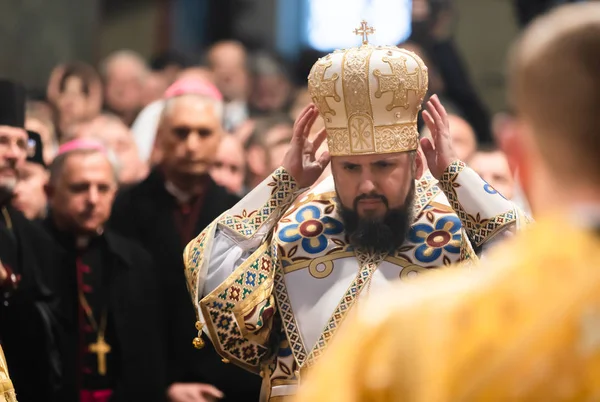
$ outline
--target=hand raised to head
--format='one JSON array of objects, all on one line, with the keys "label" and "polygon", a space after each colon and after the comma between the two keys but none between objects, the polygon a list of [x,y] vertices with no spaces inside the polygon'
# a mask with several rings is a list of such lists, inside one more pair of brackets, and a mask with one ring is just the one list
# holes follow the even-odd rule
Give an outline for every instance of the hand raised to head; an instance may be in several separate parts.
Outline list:
[{"label": "hand raised to head", "polygon": [[447,167],[458,158],[455,152],[452,148],[449,128],[449,124],[446,111],[436,95],[433,95],[427,103],[427,110],[422,113],[424,121],[430,132],[432,137],[433,142],[428,138],[422,138],[420,142],[422,150],[426,158],[427,164],[429,169],[435,178],[439,179]]},{"label": "hand raised to head", "polygon": [[330,156],[327,151],[323,152],[317,159],[316,152],[326,138],[327,134],[324,128],[318,133],[313,141],[309,141],[308,138],[311,128],[319,114],[315,105],[311,104],[301,112],[294,125],[291,146],[286,154],[282,165],[286,170],[294,179],[300,188],[309,187],[319,178],[323,171],[330,161]]}]

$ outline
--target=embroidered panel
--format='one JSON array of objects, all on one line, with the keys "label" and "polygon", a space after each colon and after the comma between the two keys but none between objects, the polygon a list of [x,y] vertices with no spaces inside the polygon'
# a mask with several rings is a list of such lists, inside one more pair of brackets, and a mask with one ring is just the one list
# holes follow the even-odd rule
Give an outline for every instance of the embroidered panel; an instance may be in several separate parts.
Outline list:
[{"label": "embroidered panel", "polygon": [[297,186],[291,175],[283,168],[279,168],[273,173],[272,180],[268,185],[271,189],[271,195],[268,201],[259,209],[250,211],[243,209],[240,215],[225,215],[219,220],[219,224],[225,226],[244,238],[248,239],[253,236],[266,221],[276,212],[285,210],[293,199],[293,193]]},{"label": "embroidered panel", "polygon": [[254,334],[254,340],[268,341],[268,334],[258,332],[271,324],[271,319],[275,313],[275,308],[270,297],[273,287],[273,277],[274,273],[272,256],[268,243],[264,243],[258,250],[233,272],[228,279],[201,301],[202,313],[206,321],[206,325],[216,350],[224,357],[250,371],[258,372],[262,361],[268,352],[268,344],[254,342],[249,334]]},{"label": "embroidered panel", "polygon": [[356,250],[356,256],[358,260],[360,269],[356,277],[342,298],[332,315],[313,349],[305,362],[299,359],[298,362],[301,368],[307,368],[314,364],[316,360],[323,354],[328,344],[354,304],[360,295],[365,285],[370,286],[371,277],[381,262],[387,256],[383,254],[374,255],[362,250]]},{"label": "embroidered panel", "polygon": [[185,267],[186,283],[195,307],[202,297],[202,289],[198,289],[198,275],[203,263],[205,250],[210,250],[209,243],[212,238],[214,230],[215,224],[214,222],[206,228],[193,240],[187,245],[184,251],[184,261]]},{"label": "embroidered panel", "polygon": [[307,355],[306,347],[300,333],[299,329],[286,288],[282,263],[278,255],[280,248],[274,241],[273,246],[273,253],[277,262],[275,269],[275,290],[277,305],[282,321],[282,325],[289,343],[290,348],[297,363],[304,360]]},{"label": "embroidered panel", "polygon": [[[513,208],[508,211],[490,218],[483,217],[478,213],[474,215],[467,213],[459,201],[456,190],[462,186],[457,181],[460,172],[464,170],[467,166],[461,161],[455,161],[444,172],[439,184],[445,191],[447,198],[451,205],[458,215],[465,227],[465,230],[476,247],[479,246],[499,232],[505,226],[516,221],[517,215]],[[492,188],[489,184],[482,180],[484,191],[488,194],[503,197],[502,195]]]}]

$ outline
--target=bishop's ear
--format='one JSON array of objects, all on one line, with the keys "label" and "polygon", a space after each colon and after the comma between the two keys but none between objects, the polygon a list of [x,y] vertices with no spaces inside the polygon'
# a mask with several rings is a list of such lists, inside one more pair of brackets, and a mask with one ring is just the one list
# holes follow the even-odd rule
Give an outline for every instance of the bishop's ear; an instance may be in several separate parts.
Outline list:
[{"label": "bishop's ear", "polygon": [[421,148],[420,143],[414,155],[414,164],[415,174],[414,176],[415,180],[419,180],[428,169],[427,161],[423,152]]}]

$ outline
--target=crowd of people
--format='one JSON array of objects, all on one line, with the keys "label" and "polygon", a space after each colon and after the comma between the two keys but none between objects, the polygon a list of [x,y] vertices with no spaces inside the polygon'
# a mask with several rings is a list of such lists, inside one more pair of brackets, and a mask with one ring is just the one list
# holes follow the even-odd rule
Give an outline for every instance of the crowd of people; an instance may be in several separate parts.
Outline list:
[{"label": "crowd of people", "polygon": [[[43,96],[29,92],[18,83],[2,79],[0,88],[0,339],[19,402],[55,401],[60,402],[140,401],[201,402],[225,398],[229,401],[258,401],[262,378],[227,362],[210,342],[198,338],[197,313],[187,291],[195,292],[186,281],[183,250],[198,234],[254,190],[278,170],[293,147],[294,130],[308,113],[314,115],[312,124],[306,126],[307,139],[318,144],[319,153],[327,148],[321,129],[327,124],[309,105],[317,100],[306,85],[296,86],[283,63],[268,53],[249,53],[240,42],[229,40],[213,44],[196,65],[170,52],[149,62],[131,50],[116,51],[96,66],[77,61],[59,65],[52,72]],[[490,185],[486,192],[499,193],[526,209],[512,163],[494,141],[512,117],[500,113],[490,119],[472,87],[444,25],[444,14],[424,32],[419,25],[431,10],[413,9],[415,36],[401,47],[413,51],[429,68],[427,100],[436,93],[448,111],[449,136],[456,156]],[[419,118],[420,138],[435,140],[429,123]],[[329,166],[309,185],[313,188],[330,176]],[[241,254],[247,258],[259,244],[248,244]],[[436,97],[434,110],[440,111]]]}]

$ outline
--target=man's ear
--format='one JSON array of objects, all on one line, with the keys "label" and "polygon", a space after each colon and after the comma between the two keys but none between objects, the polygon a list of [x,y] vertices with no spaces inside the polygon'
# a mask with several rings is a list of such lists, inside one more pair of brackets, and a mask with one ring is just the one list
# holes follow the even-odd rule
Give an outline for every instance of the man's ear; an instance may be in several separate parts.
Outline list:
[{"label": "man's ear", "polygon": [[510,117],[506,117],[502,124],[495,127],[495,139],[500,150],[505,153],[508,161],[511,172],[514,177],[516,169],[520,168],[523,163],[522,157],[524,156],[522,139],[523,141],[523,133],[520,133],[521,129],[521,124],[515,119]]},{"label": "man's ear", "polygon": [[247,162],[249,171],[254,175],[260,177],[264,177],[268,174],[267,167],[266,152],[264,148],[258,145],[253,145],[248,148],[247,153]]},{"label": "man's ear", "polygon": [[419,145],[414,156],[415,160],[414,162],[415,166],[415,174],[414,176],[415,180],[419,180],[428,169],[427,161],[423,152],[421,148],[420,143]]}]

